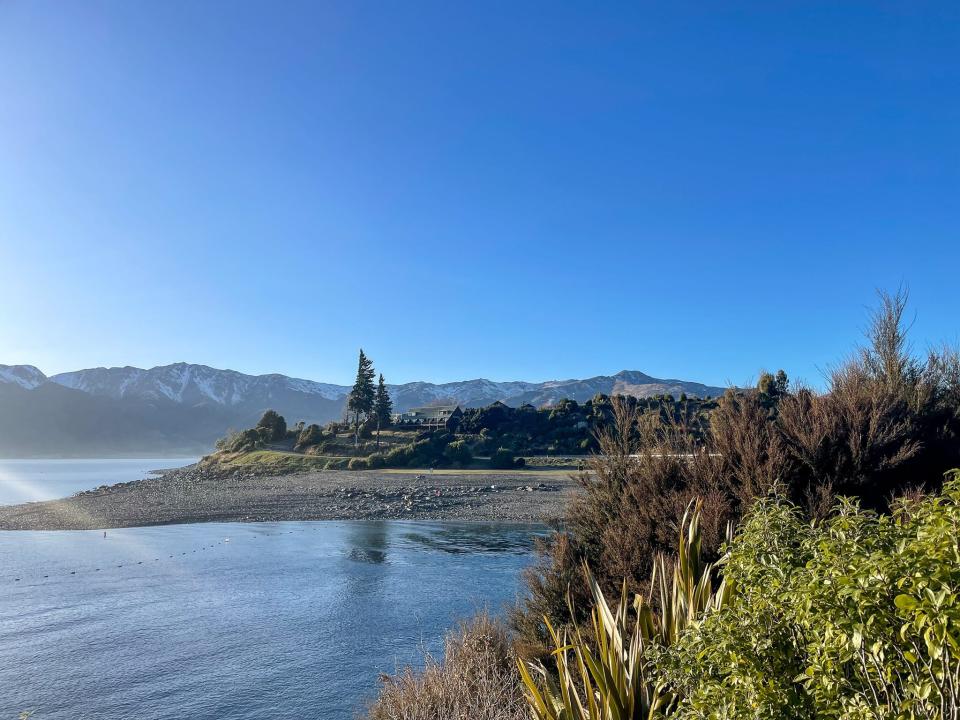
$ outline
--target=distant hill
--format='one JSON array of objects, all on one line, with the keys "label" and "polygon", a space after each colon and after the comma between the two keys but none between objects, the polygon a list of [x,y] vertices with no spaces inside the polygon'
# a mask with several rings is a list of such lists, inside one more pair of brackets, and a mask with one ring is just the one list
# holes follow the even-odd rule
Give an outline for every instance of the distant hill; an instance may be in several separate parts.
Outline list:
[{"label": "distant hill", "polygon": [[[130,367],[96,368],[46,376],[34,366],[0,366],[0,456],[74,456],[206,453],[228,429],[251,427],[266,408],[275,408],[290,421],[322,422],[342,418],[349,387],[272,374],[256,376],[194,364],[180,363],[148,369]],[[654,378],[637,371],[624,371],[611,376],[543,382],[497,382],[481,379],[440,384],[417,382],[388,386],[397,410],[449,401],[467,407],[482,407],[498,400],[512,406],[528,403],[538,406],[553,404],[565,398],[583,401],[599,393],[647,397],[664,393],[702,397],[719,395],[725,389],[682,380]]]}]

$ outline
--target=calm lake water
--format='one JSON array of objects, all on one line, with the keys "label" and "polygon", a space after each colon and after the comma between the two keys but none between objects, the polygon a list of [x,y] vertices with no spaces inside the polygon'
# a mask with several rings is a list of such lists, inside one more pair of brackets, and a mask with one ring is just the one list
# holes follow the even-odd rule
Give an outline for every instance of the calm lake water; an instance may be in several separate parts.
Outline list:
[{"label": "calm lake water", "polygon": [[92,532],[0,532],[0,718],[15,718],[21,710],[36,709],[32,719],[125,718],[313,718],[348,720],[375,694],[378,674],[421,662],[423,650],[440,653],[442,635],[454,622],[485,606],[497,612],[520,591],[520,570],[529,563],[535,526],[390,521],[182,525]]},{"label": "calm lake water", "polygon": [[151,471],[184,466],[196,462],[199,458],[161,458],[152,459],[0,459],[0,505],[61,498],[102,485],[138,480],[147,477]]}]

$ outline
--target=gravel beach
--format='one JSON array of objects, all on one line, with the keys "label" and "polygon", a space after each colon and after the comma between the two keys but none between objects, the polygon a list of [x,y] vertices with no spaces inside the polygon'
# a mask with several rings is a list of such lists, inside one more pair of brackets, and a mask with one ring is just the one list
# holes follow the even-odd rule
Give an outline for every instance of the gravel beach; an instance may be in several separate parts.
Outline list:
[{"label": "gravel beach", "polygon": [[553,469],[505,471],[483,470],[446,470],[433,472],[412,470],[346,471],[323,470],[279,475],[262,475],[247,468],[195,465],[162,473],[159,477],[97,488],[64,499],[0,507],[0,530],[81,530],[197,522],[374,519],[548,522],[562,516],[569,497],[578,487],[570,470]]}]

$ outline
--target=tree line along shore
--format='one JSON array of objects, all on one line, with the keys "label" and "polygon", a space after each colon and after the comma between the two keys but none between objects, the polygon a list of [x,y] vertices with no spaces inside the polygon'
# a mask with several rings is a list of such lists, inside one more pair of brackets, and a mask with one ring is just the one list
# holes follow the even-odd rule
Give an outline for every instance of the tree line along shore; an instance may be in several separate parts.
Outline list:
[{"label": "tree line along shore", "polygon": [[[254,428],[230,432],[216,443],[217,450],[206,462],[270,462],[314,469],[355,470],[390,468],[481,468],[502,469],[523,468],[528,456],[545,457],[580,456],[580,465],[599,449],[598,434],[614,419],[613,397],[600,393],[582,403],[568,398],[540,409],[526,403],[514,408],[498,401],[481,408],[462,408],[457,405],[420,408],[404,413],[395,413],[382,373],[376,386],[372,362],[361,349],[356,382],[348,398],[345,418],[322,426],[299,421],[292,425],[276,410],[267,410]],[[694,438],[702,438],[712,412],[719,408],[720,398],[660,395],[644,398],[622,397],[635,410],[683,425]],[[764,372],[756,389],[768,402],[789,385],[783,370],[774,375]],[[282,461],[275,453],[288,455]],[[745,391],[730,389],[733,394]]]}]

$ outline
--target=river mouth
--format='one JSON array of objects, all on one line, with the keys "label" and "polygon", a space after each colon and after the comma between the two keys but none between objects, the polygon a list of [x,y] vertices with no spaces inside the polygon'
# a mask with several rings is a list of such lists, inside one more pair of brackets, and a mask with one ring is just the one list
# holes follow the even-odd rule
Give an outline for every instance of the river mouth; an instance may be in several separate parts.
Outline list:
[{"label": "river mouth", "polygon": [[186,717],[249,718],[268,716],[352,719],[376,693],[378,674],[423,661],[423,651],[441,653],[443,633],[454,623],[485,607],[497,614],[521,592],[520,573],[530,562],[534,538],[546,531],[543,526],[513,524],[392,521],[329,521],[325,522],[215,523],[110,530],[106,531],[0,532],[0,716],[16,717],[20,711],[36,709],[35,718],[117,717],[160,718]]}]

